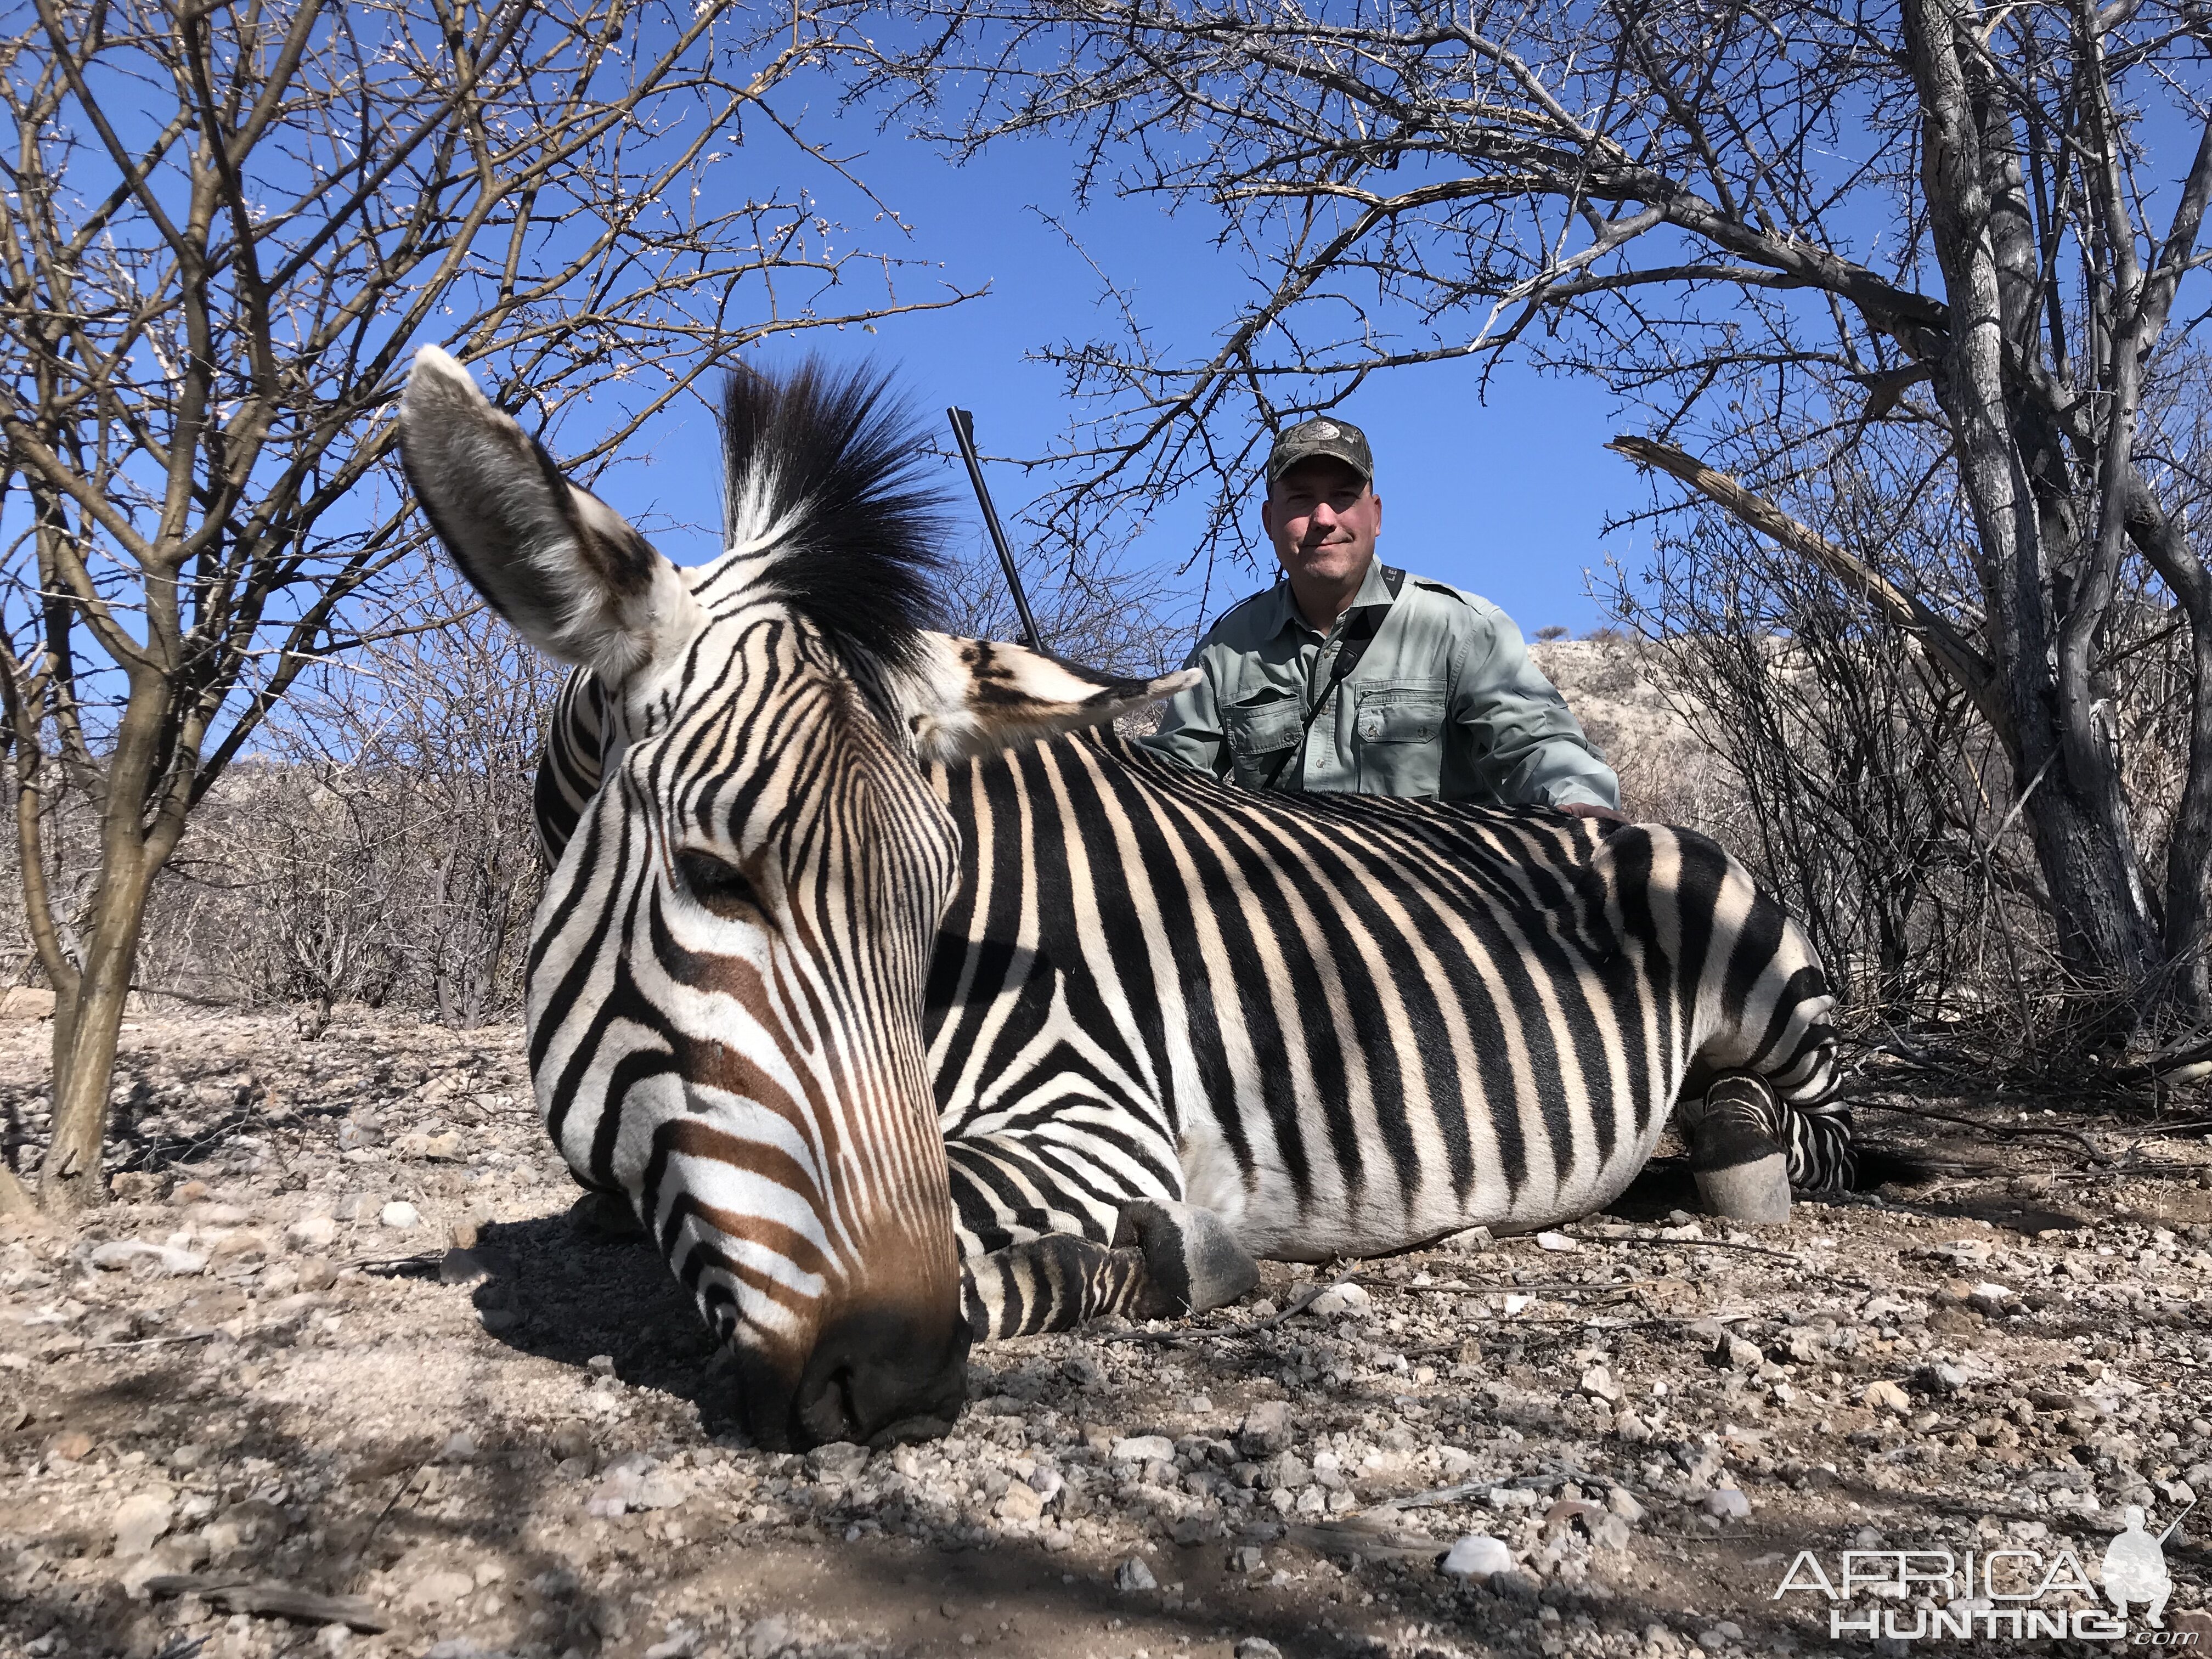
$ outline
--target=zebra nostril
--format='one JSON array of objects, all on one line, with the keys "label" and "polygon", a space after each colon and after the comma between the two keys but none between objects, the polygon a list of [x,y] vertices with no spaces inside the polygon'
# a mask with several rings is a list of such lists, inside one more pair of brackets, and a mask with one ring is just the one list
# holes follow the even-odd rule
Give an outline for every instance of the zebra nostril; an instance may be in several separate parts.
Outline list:
[{"label": "zebra nostril", "polygon": [[830,1377],[822,1395],[821,1420],[836,1427],[825,1438],[859,1442],[866,1438],[866,1428],[860,1419],[858,1403],[854,1396],[854,1374],[849,1366],[839,1369]]}]

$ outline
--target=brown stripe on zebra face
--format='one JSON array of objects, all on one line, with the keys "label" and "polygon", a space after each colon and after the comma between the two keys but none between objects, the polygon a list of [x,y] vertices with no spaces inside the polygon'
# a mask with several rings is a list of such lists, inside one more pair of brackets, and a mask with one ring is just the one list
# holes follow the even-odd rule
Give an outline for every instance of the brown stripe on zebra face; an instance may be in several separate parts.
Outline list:
[{"label": "brown stripe on zebra face", "polygon": [[612,767],[548,884],[530,978],[532,1066],[550,1127],[580,1178],[623,1192],[738,1362],[737,1414],[756,1442],[776,1448],[942,1432],[963,1399],[967,1341],[947,1176],[920,1031],[923,985],[935,928],[955,879],[958,838],[921,774],[797,628],[758,612],[707,629],[678,675],[627,690],[613,709]]}]

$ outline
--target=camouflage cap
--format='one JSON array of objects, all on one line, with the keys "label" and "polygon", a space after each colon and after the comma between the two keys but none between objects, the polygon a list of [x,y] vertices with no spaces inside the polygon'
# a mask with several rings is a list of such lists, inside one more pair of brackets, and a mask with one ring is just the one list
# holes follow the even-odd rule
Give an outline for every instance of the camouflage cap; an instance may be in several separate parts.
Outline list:
[{"label": "camouflage cap", "polygon": [[1363,478],[1371,480],[1374,470],[1370,449],[1364,432],[1350,422],[1322,416],[1297,423],[1278,434],[1269,453],[1264,477],[1270,486],[1291,467],[1310,459],[1326,458],[1340,460],[1353,468]]}]

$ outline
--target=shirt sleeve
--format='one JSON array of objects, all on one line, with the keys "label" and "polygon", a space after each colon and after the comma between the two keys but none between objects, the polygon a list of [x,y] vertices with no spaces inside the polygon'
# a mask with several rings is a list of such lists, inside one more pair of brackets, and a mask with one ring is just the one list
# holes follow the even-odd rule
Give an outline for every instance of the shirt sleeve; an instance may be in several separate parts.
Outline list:
[{"label": "shirt sleeve", "polygon": [[1492,606],[1474,610],[1448,714],[1456,737],[1469,746],[1474,769],[1503,805],[1592,805],[1619,810],[1619,780],[1558,692],[1529,657],[1522,633],[1510,617]]},{"label": "shirt sleeve", "polygon": [[1199,682],[1166,702],[1158,729],[1137,739],[1143,747],[1186,765],[1221,776],[1228,769],[1228,758],[1219,717],[1213,668],[1207,649],[1210,639],[1200,641],[1182,666],[1202,671]]}]

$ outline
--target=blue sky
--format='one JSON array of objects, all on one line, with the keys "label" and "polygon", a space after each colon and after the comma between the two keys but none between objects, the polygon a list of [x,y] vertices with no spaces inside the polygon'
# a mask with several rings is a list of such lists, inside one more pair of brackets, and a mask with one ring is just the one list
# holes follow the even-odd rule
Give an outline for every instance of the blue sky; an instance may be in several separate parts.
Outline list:
[{"label": "blue sky", "polygon": [[[870,357],[895,366],[915,404],[933,416],[949,403],[972,409],[987,455],[1038,455],[1069,424],[1058,371],[1024,359],[1041,345],[1109,332],[1098,275],[1035,210],[1059,217],[1165,342],[1200,349],[1247,289],[1238,258],[1210,245],[1208,222],[1167,217],[1152,201],[1106,199],[1075,210],[1069,153],[1049,140],[1006,145],[962,167],[927,144],[849,121],[834,125],[808,112],[807,131],[832,132],[858,174],[908,222],[907,238],[833,184],[822,200],[860,246],[899,248],[965,288],[989,287],[984,298],[939,313],[886,319],[875,334],[823,332],[768,349],[793,358],[810,348],[837,359]],[[1633,564],[1627,534],[1600,545],[1604,519],[1644,503],[1648,493],[1627,464],[1601,447],[1622,427],[1601,389],[1508,364],[1492,377],[1487,404],[1480,402],[1475,365],[1459,362],[1401,372],[1368,383],[1341,411],[1370,432],[1385,504],[1382,556],[1390,562],[1480,592],[1506,608],[1528,631],[1554,623],[1583,631],[1604,619],[1587,592],[1584,571],[1611,552]],[[599,486],[623,510],[697,527],[691,534],[659,531],[662,550],[683,563],[709,556],[716,518],[711,421],[697,409],[656,439],[644,464],[619,469]],[[1141,567],[1176,567],[1195,544],[1195,502],[1166,514],[1118,557]],[[1011,522],[1043,483],[1012,465],[994,465],[989,477],[1002,515]],[[1215,614],[1264,580],[1245,569],[1223,568],[1208,609]],[[1199,569],[1184,580],[1184,622],[1196,621]],[[901,285],[919,298],[933,275],[909,269]],[[964,509],[971,500],[957,465],[947,474]],[[763,144],[763,165],[786,161]]]}]

